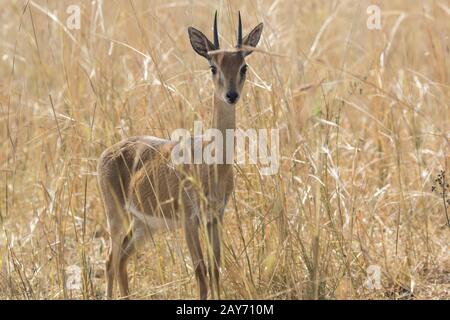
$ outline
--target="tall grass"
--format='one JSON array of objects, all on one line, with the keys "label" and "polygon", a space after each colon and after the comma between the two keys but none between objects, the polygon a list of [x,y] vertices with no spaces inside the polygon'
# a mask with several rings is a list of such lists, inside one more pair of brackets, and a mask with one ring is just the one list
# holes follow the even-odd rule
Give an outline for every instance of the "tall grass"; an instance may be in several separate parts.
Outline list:
[{"label": "tall grass", "polygon": [[[230,299],[370,299],[450,298],[450,233],[441,196],[430,191],[439,170],[449,170],[450,98],[449,2],[396,0],[382,1],[169,1],[54,1],[5,1],[0,16],[0,130],[1,136],[0,171],[0,299],[102,299],[105,283],[103,270],[108,236],[105,217],[96,182],[96,159],[107,146],[133,135],[149,134],[167,138],[175,128],[192,128],[193,120],[211,121],[212,85],[206,63],[191,50],[186,29],[192,24],[210,36],[214,9],[219,9],[221,44],[234,45],[237,11],[242,11],[245,32],[259,22],[266,23],[260,48],[269,53],[254,53],[247,59],[250,66],[245,92],[236,112],[238,128],[280,128],[281,167],[277,175],[261,176],[257,165],[235,166],[236,189],[226,211],[224,236],[223,295]],[[130,265],[132,299],[196,298],[197,292],[192,266],[181,232],[159,235]],[[369,30],[366,25],[368,4],[379,4],[382,14],[382,30]],[[81,7],[81,29],[73,30],[66,28],[67,6],[76,4]],[[382,274],[379,288],[367,283],[374,265]]]}]

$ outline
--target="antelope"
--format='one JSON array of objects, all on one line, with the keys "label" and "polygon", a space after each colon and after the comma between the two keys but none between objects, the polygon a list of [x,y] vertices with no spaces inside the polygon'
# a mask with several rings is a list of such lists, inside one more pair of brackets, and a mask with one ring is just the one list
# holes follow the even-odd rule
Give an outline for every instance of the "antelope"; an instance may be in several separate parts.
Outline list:
[{"label": "antelope", "polygon": [[[110,238],[108,256],[106,262],[106,298],[112,298],[117,278],[121,297],[128,298],[130,294],[128,285],[127,266],[129,259],[149,239],[159,230],[174,230],[180,227],[184,228],[185,240],[190,253],[198,286],[200,299],[207,299],[209,289],[213,298],[220,299],[219,276],[221,257],[221,226],[226,205],[234,187],[233,164],[193,164],[176,166],[169,161],[174,145],[173,141],[150,136],[135,136],[121,141],[105,150],[101,155],[98,162],[98,183],[106,214]],[[208,61],[214,86],[213,111],[213,127],[224,133],[228,129],[235,129],[235,107],[241,95],[248,68],[245,59],[253,50],[259,42],[263,27],[261,22],[246,36],[242,37],[242,25],[240,12],[238,21],[237,44],[233,50],[220,50],[216,11],[213,26],[214,42],[210,41],[202,32],[192,27],[187,28],[193,50]],[[202,226],[205,231],[209,250],[207,270],[202,251],[200,238]]]}]

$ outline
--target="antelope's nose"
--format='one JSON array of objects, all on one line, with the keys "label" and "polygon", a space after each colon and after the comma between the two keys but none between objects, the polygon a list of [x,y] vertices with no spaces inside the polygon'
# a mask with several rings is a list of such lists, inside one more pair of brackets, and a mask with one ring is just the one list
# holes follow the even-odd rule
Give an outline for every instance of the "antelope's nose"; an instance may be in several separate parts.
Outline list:
[{"label": "antelope's nose", "polygon": [[236,91],[232,90],[231,90],[227,92],[226,97],[228,103],[233,104],[236,102],[239,96],[239,95]]}]

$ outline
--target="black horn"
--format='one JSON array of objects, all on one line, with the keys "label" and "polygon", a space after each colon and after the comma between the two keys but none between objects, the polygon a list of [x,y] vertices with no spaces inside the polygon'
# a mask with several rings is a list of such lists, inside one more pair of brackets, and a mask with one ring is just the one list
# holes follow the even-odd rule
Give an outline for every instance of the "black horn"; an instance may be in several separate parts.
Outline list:
[{"label": "black horn", "polygon": [[220,48],[219,43],[219,39],[217,25],[217,11],[215,12],[214,25],[214,45],[216,50]]},{"label": "black horn", "polygon": [[242,45],[242,25],[240,12],[239,10],[238,19],[238,26],[237,43],[237,47],[241,47]]}]

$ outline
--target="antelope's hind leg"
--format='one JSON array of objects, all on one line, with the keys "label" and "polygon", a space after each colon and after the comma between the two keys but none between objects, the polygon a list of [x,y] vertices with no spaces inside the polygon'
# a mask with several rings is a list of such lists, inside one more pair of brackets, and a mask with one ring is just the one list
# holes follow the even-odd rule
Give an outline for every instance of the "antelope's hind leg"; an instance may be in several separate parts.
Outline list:
[{"label": "antelope's hind leg", "polygon": [[115,190],[106,182],[100,180],[99,184],[106,213],[110,242],[105,268],[106,282],[106,299],[112,299],[115,285],[115,279],[118,273],[119,257],[121,245],[126,233],[126,227],[127,223],[123,208],[124,198],[119,190]]},{"label": "antelope's hind leg", "polygon": [[146,240],[148,237],[149,230],[145,223],[137,219],[133,219],[131,226],[127,234],[122,243],[119,258],[118,277],[119,287],[120,293],[122,298],[129,298],[129,286],[127,270],[127,266],[130,257],[138,251],[144,245]]},{"label": "antelope's hind leg", "polygon": [[[110,235],[110,243],[108,255],[105,268],[106,278],[106,299],[112,299],[115,285],[115,279],[118,273],[119,257],[120,250],[123,237],[123,232],[119,231],[114,235]],[[111,233],[111,230],[117,230],[117,228],[109,228]]]}]

